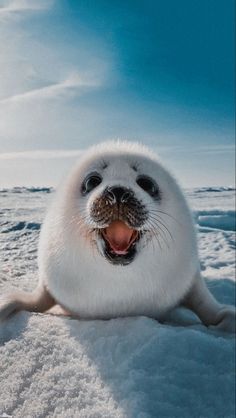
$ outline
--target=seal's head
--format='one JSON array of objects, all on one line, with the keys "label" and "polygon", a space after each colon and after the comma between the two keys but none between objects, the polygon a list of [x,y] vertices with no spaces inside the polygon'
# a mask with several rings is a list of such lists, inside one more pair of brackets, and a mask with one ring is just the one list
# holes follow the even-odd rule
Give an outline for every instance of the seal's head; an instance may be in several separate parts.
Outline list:
[{"label": "seal's head", "polygon": [[157,156],[141,145],[122,141],[99,144],[82,153],[77,165],[71,172],[57,192],[41,229],[38,255],[39,273],[56,301],[67,309],[83,318],[108,318],[127,315],[145,315],[157,317],[180,301],[186,293],[199,266],[192,216],[182,193],[171,174],[160,162]]},{"label": "seal's head", "polygon": [[[70,196],[68,197],[73,203],[73,219],[77,219],[77,225],[84,231],[87,238],[101,256],[114,265],[127,265],[134,261],[139,252],[146,246],[152,238],[160,247],[169,243],[171,236],[166,216],[172,217],[162,210],[163,190],[166,181],[163,169],[151,152],[144,147],[136,144],[113,142],[94,147],[82,156],[79,164],[73,172],[69,184]],[[75,221],[73,228],[77,228]],[[71,200],[71,192],[73,197]]]}]

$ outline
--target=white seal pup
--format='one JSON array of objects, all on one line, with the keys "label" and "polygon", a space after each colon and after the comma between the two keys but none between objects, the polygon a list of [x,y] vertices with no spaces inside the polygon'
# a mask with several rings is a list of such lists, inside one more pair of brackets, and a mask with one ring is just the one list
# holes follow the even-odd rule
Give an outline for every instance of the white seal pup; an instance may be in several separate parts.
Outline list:
[{"label": "white seal pup", "polygon": [[85,152],[62,186],[58,190],[41,229],[38,254],[39,284],[36,290],[32,293],[16,291],[5,298],[0,309],[0,317],[3,318],[20,309],[44,312],[55,304],[59,304],[71,314],[82,318],[105,319],[123,316],[144,315],[158,319],[163,318],[168,311],[181,304],[188,307],[196,313],[205,325],[214,325],[224,330],[232,332],[235,326],[235,311],[233,307],[220,305],[210,293],[201,277],[195,231],[191,213],[182,192],[172,176],[153,153],[141,145],[125,142],[110,142],[95,146]]}]

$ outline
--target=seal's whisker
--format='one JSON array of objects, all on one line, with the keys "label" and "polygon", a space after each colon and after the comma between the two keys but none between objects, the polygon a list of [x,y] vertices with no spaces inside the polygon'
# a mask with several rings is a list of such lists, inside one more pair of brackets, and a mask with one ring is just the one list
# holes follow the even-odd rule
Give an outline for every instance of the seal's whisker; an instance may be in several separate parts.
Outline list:
[{"label": "seal's whisker", "polygon": [[[158,233],[154,231],[154,237],[156,240],[159,246],[161,251],[162,251],[162,247],[159,239]],[[150,241],[152,241],[153,251],[155,254],[155,248],[153,240]]]},{"label": "seal's whisker", "polygon": [[159,246],[161,251],[162,251],[162,247],[159,240],[158,231],[155,230],[151,224],[147,222],[147,226],[150,227],[152,234],[150,238],[151,238],[150,240],[152,244],[153,251],[155,254],[155,246],[154,248],[153,238],[155,238]]},{"label": "seal's whisker", "polygon": [[181,228],[182,226],[183,225],[179,222],[180,221],[168,213],[159,209],[155,208],[152,207],[154,206],[148,206],[147,204],[147,208],[150,213],[152,213],[156,214],[160,213],[169,217],[175,221]]},{"label": "seal's whisker", "polygon": [[[169,230],[169,229],[165,224],[160,221],[160,219],[156,219],[152,218],[153,224],[156,225],[157,225],[158,229],[160,229],[163,233],[163,234],[165,237],[169,245],[170,240],[172,242],[174,242],[173,236]],[[164,228],[164,230],[162,229]],[[163,225],[163,228],[162,227]]]},{"label": "seal's whisker", "polygon": [[153,221],[158,223],[158,225],[161,224],[167,232],[169,235],[172,241],[174,241],[173,235],[172,234],[169,229],[164,222],[162,218],[157,216],[151,215],[150,214],[150,219],[154,220]]},{"label": "seal's whisker", "polygon": [[[160,236],[167,247],[169,248],[169,246],[167,238],[165,234],[165,233],[160,226],[155,224],[149,219],[149,221],[147,223],[148,226],[148,223],[150,227],[154,237],[156,238],[159,244],[160,244],[159,239],[159,237]],[[159,234],[159,236],[157,235]]]}]

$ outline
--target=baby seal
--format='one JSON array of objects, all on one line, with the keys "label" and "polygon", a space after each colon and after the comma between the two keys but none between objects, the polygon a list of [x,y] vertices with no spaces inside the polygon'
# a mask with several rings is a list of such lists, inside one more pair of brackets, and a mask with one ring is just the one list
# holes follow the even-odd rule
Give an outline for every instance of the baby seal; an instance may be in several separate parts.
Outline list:
[{"label": "baby seal", "polygon": [[162,319],[168,311],[179,305],[183,305],[194,311],[206,326],[214,325],[221,329],[233,332],[235,325],[235,311],[233,307],[220,305],[210,293],[201,277],[195,231],[192,216],[181,190],[172,176],[151,151],[141,145],[124,142],[109,142],[91,148],[83,154],[77,165],[57,192],[41,229],[38,254],[39,284],[34,293],[16,292],[5,297],[0,307],[0,318],[5,318],[15,311],[22,309],[39,312],[44,312],[55,304],[59,304],[68,312],[81,318],[105,319],[124,316],[144,315],[158,319]]}]

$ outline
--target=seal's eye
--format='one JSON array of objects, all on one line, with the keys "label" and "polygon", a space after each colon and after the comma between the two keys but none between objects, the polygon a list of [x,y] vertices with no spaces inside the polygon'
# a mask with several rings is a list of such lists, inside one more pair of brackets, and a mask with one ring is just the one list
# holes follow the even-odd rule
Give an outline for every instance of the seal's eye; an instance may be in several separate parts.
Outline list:
[{"label": "seal's eye", "polygon": [[102,180],[101,176],[97,173],[92,173],[94,174],[91,174],[83,181],[81,189],[82,194],[84,195],[88,193],[98,186],[102,181]]},{"label": "seal's eye", "polygon": [[153,181],[150,177],[146,176],[142,175],[144,176],[139,176],[136,181],[139,186],[146,192],[151,196],[156,198],[157,197],[159,192],[158,187],[154,180]]}]

